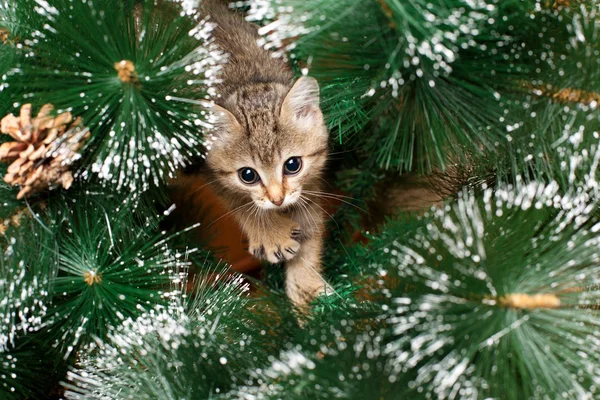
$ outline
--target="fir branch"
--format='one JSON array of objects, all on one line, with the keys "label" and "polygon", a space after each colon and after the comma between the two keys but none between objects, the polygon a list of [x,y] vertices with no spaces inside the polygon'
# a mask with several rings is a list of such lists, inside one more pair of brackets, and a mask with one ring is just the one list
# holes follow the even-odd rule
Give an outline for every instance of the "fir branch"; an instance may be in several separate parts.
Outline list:
[{"label": "fir branch", "polygon": [[18,345],[7,352],[0,351],[0,395],[2,399],[11,400],[20,400],[24,398],[35,398],[37,399],[46,398],[55,382],[56,377],[63,373],[63,367],[57,367],[55,359],[58,355],[55,350],[34,340],[19,341]]},{"label": "fir branch", "polygon": [[224,267],[209,267],[201,271],[211,278],[197,280],[195,290],[174,299],[170,307],[150,311],[137,319],[124,321],[123,326],[110,335],[111,342],[103,344],[97,354],[84,357],[78,369],[69,374],[66,395],[67,399],[129,397],[140,399],[173,398],[205,398],[228,388],[234,382],[243,378],[244,372],[252,366],[265,362],[267,353],[253,352],[254,357],[247,357],[247,350],[269,345],[266,340],[261,343],[260,326],[245,318],[253,314],[246,309],[249,299],[239,296],[248,289],[239,276],[231,275]]},{"label": "fir branch", "polygon": [[[520,148],[515,148],[504,128],[504,120],[519,120],[526,110],[520,99],[523,94],[522,81],[559,88],[584,88],[587,82],[596,82],[595,49],[597,2],[577,7],[554,7],[533,2],[468,2],[446,0],[435,4],[418,0],[403,2],[393,0],[356,2],[350,1],[331,2],[314,0],[307,3],[290,0],[282,2],[259,2],[252,6],[250,19],[277,19],[263,28],[266,46],[284,49],[304,68],[303,72],[319,78],[322,84],[323,106],[332,128],[349,146],[363,148],[363,157],[382,168],[399,171],[417,169],[421,172],[447,168],[450,164],[497,160],[497,155],[507,153],[510,158],[520,158]],[[485,174],[503,166],[491,165]],[[513,180],[520,171],[511,170]]]},{"label": "fir branch", "polygon": [[[58,0],[49,5],[38,5],[32,0],[24,0],[17,7],[22,19],[31,22],[31,34],[23,39],[26,46],[8,77],[11,90],[25,90],[28,94],[28,100],[37,103],[51,102],[59,108],[81,116],[92,135],[81,170],[82,176],[98,175],[109,186],[142,190],[162,184],[192,157],[200,155],[202,151],[201,131],[209,126],[204,109],[220,56],[207,37],[211,27],[206,22],[179,15],[174,5],[164,2],[144,1],[136,17],[132,1],[75,2]],[[123,80],[121,71],[114,68],[123,62],[135,71],[136,80]]]},{"label": "fir branch", "polygon": [[[586,307],[598,301],[599,242],[595,234],[597,223],[592,214],[594,204],[586,194],[558,196],[558,185],[531,184],[524,187],[484,191],[481,201],[466,193],[451,207],[434,211],[412,238],[406,239],[384,239],[374,246],[390,256],[391,273],[408,286],[393,290],[395,294],[388,312],[391,340],[385,351],[391,357],[388,362],[391,379],[402,381],[406,388],[405,395],[410,396],[418,392],[437,398],[465,398],[498,397],[514,399],[544,396],[590,396],[597,381],[599,348],[594,345],[600,320]],[[584,350],[579,344],[588,343]]]},{"label": "fir branch", "polygon": [[45,249],[53,244],[53,239],[34,219],[26,209],[13,215],[6,225],[1,226],[3,233],[0,237],[0,243],[2,250],[0,257],[0,321],[0,353],[5,352],[10,348],[14,348],[18,337],[37,331],[42,328],[44,319],[48,311],[50,300],[49,291],[51,286],[50,281],[56,272],[55,267],[56,258]]},{"label": "fir branch", "polygon": [[[120,208],[110,201],[79,197],[70,210],[60,206],[52,210],[49,218],[62,229],[56,239],[59,275],[52,281],[53,304],[45,321],[47,338],[68,355],[82,344],[88,343],[95,338],[104,338],[127,318],[135,318],[154,306],[168,303],[169,295],[168,283],[178,278],[177,271],[186,269],[190,263],[185,254],[180,253],[170,245],[171,238],[161,233],[157,234],[148,229],[154,223],[151,219],[142,225],[127,207]],[[47,248],[45,252],[52,252],[53,248]]]}]

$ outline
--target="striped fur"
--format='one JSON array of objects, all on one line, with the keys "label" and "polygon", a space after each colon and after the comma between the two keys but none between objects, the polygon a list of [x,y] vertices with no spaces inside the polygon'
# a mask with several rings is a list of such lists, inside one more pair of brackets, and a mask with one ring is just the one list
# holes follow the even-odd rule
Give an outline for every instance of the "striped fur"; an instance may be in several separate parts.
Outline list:
[{"label": "striped fur", "polygon": [[[207,155],[207,164],[212,174],[213,185],[248,237],[250,254],[273,263],[284,262],[287,274],[286,291],[293,303],[302,308],[306,307],[314,297],[326,291],[328,286],[321,276],[321,261],[323,230],[323,216],[319,196],[311,193],[321,191],[322,176],[328,152],[328,134],[319,105],[319,88],[315,79],[304,77],[293,83],[292,75],[285,63],[257,45],[256,27],[246,22],[239,16],[223,7],[217,0],[205,2],[204,11],[217,26],[214,32],[215,42],[230,56],[222,71],[215,99],[215,138]],[[253,168],[259,173],[261,181],[253,185],[243,184],[238,175],[238,170],[247,167]],[[296,175],[284,175],[284,163],[291,157],[302,157],[302,170]],[[276,206],[273,202],[275,197],[285,200],[282,206]]]}]

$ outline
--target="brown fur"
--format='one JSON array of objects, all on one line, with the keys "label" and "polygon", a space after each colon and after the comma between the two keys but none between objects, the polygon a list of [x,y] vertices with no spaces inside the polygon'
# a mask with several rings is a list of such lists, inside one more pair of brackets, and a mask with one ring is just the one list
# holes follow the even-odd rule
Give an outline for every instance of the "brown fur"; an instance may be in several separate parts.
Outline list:
[{"label": "brown fur", "polygon": [[[304,307],[316,296],[329,289],[321,275],[321,261],[323,230],[323,210],[319,201],[321,189],[322,174],[327,156],[328,135],[319,106],[319,87],[313,78],[301,78],[292,86],[292,74],[282,60],[273,58],[270,53],[258,46],[256,28],[225,8],[216,0],[205,2],[204,10],[217,25],[214,34],[215,42],[230,56],[221,73],[215,101],[215,126],[214,139],[207,154],[207,162],[215,189],[240,224],[249,241],[249,250],[254,256],[272,263],[286,262],[286,292],[295,305]],[[261,181],[251,186],[243,183],[238,176],[238,170],[247,167],[255,169],[261,177]],[[290,157],[302,157],[302,168],[296,176],[283,174],[284,164]],[[274,205],[283,200],[283,206]]]}]

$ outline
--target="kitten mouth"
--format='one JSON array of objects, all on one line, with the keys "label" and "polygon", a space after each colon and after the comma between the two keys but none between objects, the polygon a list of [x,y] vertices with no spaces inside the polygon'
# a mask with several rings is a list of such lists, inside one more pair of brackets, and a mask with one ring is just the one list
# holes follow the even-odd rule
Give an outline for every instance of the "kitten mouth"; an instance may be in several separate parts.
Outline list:
[{"label": "kitten mouth", "polygon": [[287,196],[282,204],[278,206],[267,200],[254,200],[255,205],[261,209],[266,210],[277,210],[282,211],[288,209],[295,204],[300,197],[300,192],[295,192],[288,196]]},{"label": "kitten mouth", "polygon": [[259,200],[255,202],[256,206],[264,210],[277,210],[282,211],[287,209],[295,203],[295,201],[287,201],[282,204],[283,205],[278,206],[274,204],[269,201],[265,201]]}]

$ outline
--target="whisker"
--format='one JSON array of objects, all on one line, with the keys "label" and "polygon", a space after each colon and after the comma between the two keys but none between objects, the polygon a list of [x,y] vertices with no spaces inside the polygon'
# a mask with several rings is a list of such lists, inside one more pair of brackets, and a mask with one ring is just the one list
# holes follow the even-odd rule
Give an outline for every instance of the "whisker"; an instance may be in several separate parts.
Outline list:
[{"label": "whisker", "polygon": [[244,222],[242,225],[242,232],[245,233],[245,229],[250,217],[254,216],[256,212],[256,208],[258,208],[254,202],[253,201],[251,212],[248,213]]},{"label": "whisker", "polygon": [[313,223],[314,222],[314,218],[313,218],[305,203],[305,202],[301,195],[298,199],[298,202],[296,203],[299,208],[299,212],[300,212],[307,215],[313,219]]},{"label": "whisker", "polygon": [[335,190],[335,189],[331,184],[330,182],[329,182],[325,179],[320,176],[317,176],[317,178],[321,180],[323,182],[333,190]]},{"label": "whisker", "polygon": [[215,220],[208,225],[207,225],[205,229],[209,228],[210,227],[215,223],[221,219],[235,212],[244,207],[246,207],[249,205],[253,204],[253,201],[249,201],[249,202],[242,205],[228,212]]},{"label": "whisker", "polygon": [[265,218],[264,213],[265,215],[265,210],[259,207],[257,207],[257,215],[256,217],[258,221],[258,224],[256,228],[261,232],[261,234],[266,231],[267,225],[267,218]]},{"label": "whisker", "polygon": [[370,213],[362,208],[343,199],[334,197],[330,197],[326,194],[313,193],[306,191],[305,192],[317,197],[319,197],[327,199],[333,199],[338,200],[344,203],[356,208],[361,211],[370,216],[373,216]]},{"label": "whisker", "polygon": [[340,229],[340,227],[338,223],[333,216],[329,213],[322,207],[316,202],[306,197],[302,196],[300,197],[304,199],[304,200],[309,201],[321,209],[324,213],[328,215],[331,220],[335,223],[338,229],[339,231]]},{"label": "whisker", "polygon": [[198,188],[191,192],[192,194],[196,193],[205,187],[213,183],[218,181],[218,179],[216,179],[210,182],[206,183]]},{"label": "whisker", "polygon": [[348,252],[346,248],[340,239],[338,237],[338,241],[343,249],[347,256],[350,260],[354,267],[358,269],[352,258]]},{"label": "whisker", "polygon": [[305,190],[303,192],[314,195],[317,195],[326,196],[330,198],[341,199],[346,199],[356,201],[367,202],[364,200],[358,199],[348,196],[333,193]]},{"label": "whisker", "polygon": [[311,219],[313,223],[313,227],[317,228],[318,226],[317,222],[312,214],[308,208],[308,204],[306,200],[307,199],[304,199],[302,195],[298,199],[302,201],[301,205],[306,212],[306,213]]},{"label": "whisker", "polygon": [[356,152],[354,151],[360,150],[366,147],[367,146],[362,146],[352,149],[335,152],[328,153],[328,155],[337,155],[349,153]]},{"label": "whisker", "polygon": [[339,198],[352,199],[350,200],[359,201],[366,202],[366,201],[359,199],[354,198],[350,196],[347,196],[339,194],[327,192],[318,191],[302,190],[307,193],[320,194],[326,195]]}]

